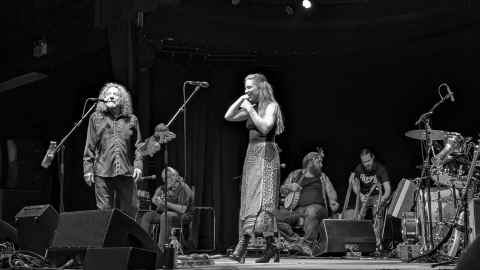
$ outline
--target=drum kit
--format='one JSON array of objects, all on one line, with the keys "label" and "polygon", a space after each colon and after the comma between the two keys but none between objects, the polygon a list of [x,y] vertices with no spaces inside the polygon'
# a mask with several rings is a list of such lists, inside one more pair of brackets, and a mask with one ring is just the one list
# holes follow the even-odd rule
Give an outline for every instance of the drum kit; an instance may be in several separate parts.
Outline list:
[{"label": "drum kit", "polygon": [[480,175],[477,163],[478,153],[478,147],[469,137],[465,138],[460,133],[426,129],[406,131],[405,136],[418,140],[425,144],[430,152],[422,166],[418,166],[422,171],[422,177],[411,180],[420,186],[416,198],[416,209],[419,238],[423,246],[424,253],[439,245],[443,246],[437,250],[443,255],[454,257],[460,251],[461,243],[465,241],[464,233],[456,230],[447,235],[450,227],[455,226],[455,228],[462,227],[463,222],[462,218],[464,211],[457,211],[461,206],[466,204],[462,200],[470,200],[478,195],[478,191]]}]

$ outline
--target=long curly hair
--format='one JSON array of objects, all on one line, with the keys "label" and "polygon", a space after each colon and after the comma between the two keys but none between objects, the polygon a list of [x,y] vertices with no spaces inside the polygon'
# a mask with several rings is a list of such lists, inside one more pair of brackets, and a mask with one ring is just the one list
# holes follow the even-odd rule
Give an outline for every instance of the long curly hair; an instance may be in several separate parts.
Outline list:
[{"label": "long curly hair", "polygon": [[[122,116],[123,115],[129,115],[133,113],[131,98],[130,94],[124,86],[118,83],[110,82],[108,82],[101,88],[98,99],[105,99],[106,91],[108,89],[112,87],[114,87],[118,89],[120,94],[120,98],[119,103]],[[98,102],[96,107],[96,111],[100,112],[104,112],[108,109],[104,103],[100,102]]]},{"label": "long curly hair", "polygon": [[263,115],[267,106],[271,103],[277,104],[275,113],[276,119],[276,125],[275,134],[278,135],[282,133],[285,129],[284,124],[283,117],[280,106],[276,100],[273,93],[273,88],[264,75],[259,73],[250,74],[245,77],[244,81],[252,80],[259,90],[258,101],[258,110],[260,115]]}]

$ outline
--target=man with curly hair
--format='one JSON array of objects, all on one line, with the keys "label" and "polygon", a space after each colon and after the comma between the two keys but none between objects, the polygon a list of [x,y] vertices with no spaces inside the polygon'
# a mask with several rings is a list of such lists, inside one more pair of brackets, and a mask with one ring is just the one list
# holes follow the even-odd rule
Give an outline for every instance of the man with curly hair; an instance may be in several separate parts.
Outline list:
[{"label": "man with curly hair", "polygon": [[111,209],[116,206],[134,219],[138,208],[136,181],[141,178],[143,168],[142,155],[138,148],[141,141],[140,129],[138,120],[132,111],[131,97],[125,87],[117,83],[106,83],[100,91],[99,98],[104,102],[99,102],[96,107],[96,111],[90,116],[83,159],[84,175],[85,182],[90,186],[94,184],[95,190],[96,204],[99,209]]}]

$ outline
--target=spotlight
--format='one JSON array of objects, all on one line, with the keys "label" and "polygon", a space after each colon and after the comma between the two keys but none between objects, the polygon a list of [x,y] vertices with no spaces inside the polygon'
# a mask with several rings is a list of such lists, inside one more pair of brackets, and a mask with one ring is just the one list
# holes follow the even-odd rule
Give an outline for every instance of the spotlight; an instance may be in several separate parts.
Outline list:
[{"label": "spotlight", "polygon": [[302,6],[307,9],[311,8],[312,4],[310,0],[303,0],[302,2]]},{"label": "spotlight", "polygon": [[232,0],[231,3],[232,1],[232,5],[236,6],[239,5],[241,0]]}]

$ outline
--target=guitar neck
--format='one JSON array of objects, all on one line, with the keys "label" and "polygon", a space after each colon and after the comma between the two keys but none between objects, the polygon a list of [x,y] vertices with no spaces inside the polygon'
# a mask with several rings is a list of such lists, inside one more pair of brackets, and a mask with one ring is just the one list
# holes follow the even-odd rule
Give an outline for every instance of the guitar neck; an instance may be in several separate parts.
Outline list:
[{"label": "guitar neck", "polygon": [[[357,217],[358,220],[362,218],[365,214],[366,208],[371,195],[373,192],[378,186],[378,184],[373,184],[366,196],[365,203],[364,201]],[[360,197],[359,195],[358,198]]]},{"label": "guitar neck", "polygon": [[352,185],[351,181],[349,181],[349,185],[348,185],[346,197],[344,201],[344,204],[342,210],[340,219],[341,218],[343,218],[343,214],[344,214],[347,207],[349,203],[349,201],[351,194],[352,189]]}]

